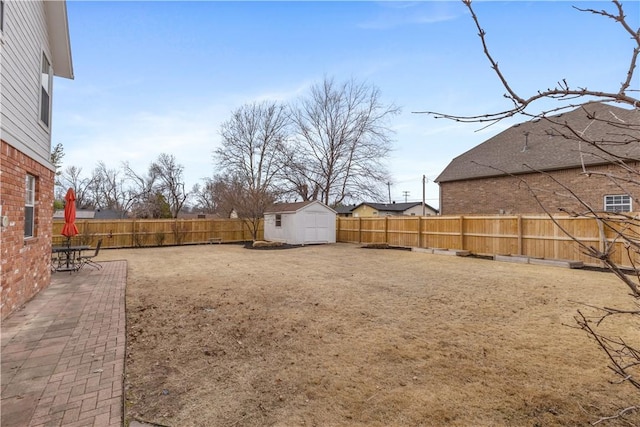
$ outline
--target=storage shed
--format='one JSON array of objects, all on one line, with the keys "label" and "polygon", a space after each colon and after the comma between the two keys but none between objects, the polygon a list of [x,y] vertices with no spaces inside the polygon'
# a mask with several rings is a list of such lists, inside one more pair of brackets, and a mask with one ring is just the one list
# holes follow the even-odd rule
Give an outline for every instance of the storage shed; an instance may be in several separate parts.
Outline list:
[{"label": "storage shed", "polygon": [[318,201],[307,201],[292,203],[281,203],[273,205],[264,215],[264,236],[265,240],[297,245],[325,243],[336,243],[336,211]]}]

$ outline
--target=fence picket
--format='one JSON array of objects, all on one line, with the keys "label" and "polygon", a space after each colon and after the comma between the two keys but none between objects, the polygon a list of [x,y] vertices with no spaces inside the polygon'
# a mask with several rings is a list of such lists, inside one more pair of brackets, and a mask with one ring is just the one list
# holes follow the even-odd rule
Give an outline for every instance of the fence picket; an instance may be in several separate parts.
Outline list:
[{"label": "fence picket", "polygon": [[[540,215],[519,215],[515,216],[498,215],[494,216],[451,216],[363,218],[336,218],[336,236],[338,242],[361,243],[386,243],[396,246],[411,246],[465,250],[482,255],[518,255],[541,258],[581,261],[587,265],[601,266],[599,261],[588,257],[580,249],[579,245],[561,231],[548,216]],[[114,248],[208,243],[212,239],[219,239],[224,243],[249,241],[253,237],[241,219],[127,219],[123,220],[81,220],[77,222],[80,233],[73,241],[94,246],[101,237],[105,248]],[[616,235],[616,230],[609,228],[602,230],[596,219],[559,216],[553,218],[581,241],[601,249],[608,245],[614,245],[613,260],[623,267],[632,268],[640,259],[630,259],[624,244]],[[64,221],[53,220],[53,245],[61,243],[66,239],[60,235]],[[258,238],[263,239],[263,223],[259,227]]]}]

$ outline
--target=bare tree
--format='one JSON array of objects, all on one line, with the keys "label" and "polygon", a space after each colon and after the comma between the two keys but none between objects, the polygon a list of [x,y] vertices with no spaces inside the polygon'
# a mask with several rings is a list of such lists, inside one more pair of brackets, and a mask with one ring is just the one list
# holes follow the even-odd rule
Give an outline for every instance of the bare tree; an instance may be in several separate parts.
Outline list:
[{"label": "bare tree", "polygon": [[222,124],[220,132],[222,139],[222,146],[214,151],[214,158],[225,177],[221,181],[225,183],[220,189],[227,204],[232,203],[239,216],[244,219],[251,229],[255,241],[257,237],[257,225],[265,210],[272,202],[279,189],[279,179],[285,166],[284,145],[289,135],[289,119],[286,107],[274,102],[263,102],[244,105],[233,112],[231,118]]},{"label": "bare tree", "polygon": [[[629,24],[621,0],[612,0],[612,10],[583,9],[575,7],[578,11],[598,15],[615,23],[629,36],[633,43],[626,75],[620,77],[620,83],[616,91],[607,91],[570,85],[566,79],[560,80],[555,87],[541,90],[530,96],[521,96],[513,87],[490,52],[485,31],[482,27],[470,0],[462,0],[470,12],[479,35],[486,58],[506,91],[504,95],[513,106],[503,111],[472,116],[460,116],[432,111],[421,112],[457,121],[492,124],[509,117],[520,115],[548,121],[550,129],[562,135],[567,140],[576,141],[588,149],[589,155],[596,156],[611,166],[607,171],[591,169],[588,164],[583,164],[582,173],[586,176],[597,176],[614,184],[624,194],[639,194],[640,178],[640,158],[629,156],[624,148],[640,144],[640,122],[610,115],[604,116],[595,114],[589,106],[594,102],[626,105],[635,116],[640,113],[640,101],[635,73],[640,51],[640,28],[632,28]],[[563,229],[541,200],[538,189],[528,185],[526,177],[519,177],[521,182],[560,229],[576,242],[585,254],[598,260],[626,284],[633,308],[598,307],[590,304],[584,306],[599,310],[599,314],[591,316],[579,311],[576,317],[577,326],[588,333],[608,357],[611,369],[623,383],[629,384],[640,392],[640,349],[635,342],[628,342],[619,337],[601,334],[598,327],[605,321],[610,322],[630,316],[636,319],[640,318],[640,270],[636,264],[640,257],[640,220],[636,215],[622,212],[604,212],[589,204],[566,184],[546,174],[560,188],[567,199],[567,205],[572,207],[564,210],[574,216],[595,218],[603,235],[606,230],[614,235],[612,241],[605,242],[604,247],[595,247],[573,236],[570,230]],[[556,113],[581,107],[593,125],[606,130],[595,139],[584,129],[576,129],[562,120]],[[622,242],[634,267],[633,271],[626,271],[617,264],[612,256],[616,242]],[[640,406],[631,406],[620,410],[616,415],[599,418],[594,424],[615,418],[622,420],[632,412],[640,410]],[[558,105],[539,112],[530,112],[541,100],[554,100]],[[546,172],[531,170],[540,173]]]},{"label": "bare tree", "polygon": [[391,149],[392,133],[388,120],[401,111],[396,106],[383,104],[379,88],[352,80],[337,84],[333,79],[325,78],[322,83],[313,86],[308,96],[302,99],[292,110],[292,118],[295,128],[295,143],[289,148],[286,177],[294,189],[303,200],[318,199],[329,205],[336,205],[348,198],[379,198],[383,184],[388,180],[388,173],[384,163]]},{"label": "bare tree", "polygon": [[93,172],[92,187],[96,204],[96,208],[105,209],[110,209],[120,213],[121,217],[124,217],[131,207],[134,201],[134,197],[127,186],[126,179],[122,171],[118,169],[109,169],[104,162],[100,161]]},{"label": "bare tree", "polygon": [[73,188],[76,196],[76,205],[78,209],[93,209],[95,205],[94,195],[92,190],[93,182],[93,177],[83,177],[82,168],[74,166],[67,166],[59,176],[57,185],[59,194],[63,194],[66,193],[66,189]]},{"label": "bare tree", "polygon": [[283,145],[288,137],[288,130],[289,122],[285,106],[272,102],[267,102],[247,104],[234,111],[231,118],[222,124],[220,132],[223,140],[222,146],[216,150],[214,155],[217,163],[225,173],[233,174],[245,182],[246,187],[261,191],[275,187],[278,176],[283,167]]},{"label": "bare tree", "polygon": [[132,200],[131,207],[131,213],[134,217],[149,218],[159,217],[159,209],[157,202],[155,187],[157,178],[150,167],[147,175],[140,174],[133,169],[128,162],[124,162],[122,166]]},{"label": "bare tree", "polygon": [[193,203],[192,210],[195,212],[207,213],[211,214],[217,211],[216,193],[213,187],[213,179],[209,178],[205,178],[202,185],[198,183],[194,184],[191,191]]},{"label": "bare tree", "polygon": [[161,193],[170,207],[171,214],[173,218],[177,218],[178,214],[183,207],[188,198],[189,194],[185,189],[185,185],[183,175],[184,167],[177,163],[173,155],[163,153],[159,155],[156,161],[151,164],[149,170],[149,176],[156,176],[156,193]]},{"label": "bare tree", "polygon": [[218,175],[213,179],[218,207],[218,213],[226,217],[230,217],[234,214],[242,220],[251,233],[253,241],[257,240],[259,228],[265,210],[275,202],[276,196],[268,191],[258,191],[247,186],[245,181],[240,177],[228,175]]},{"label": "bare tree", "polygon": [[193,211],[212,214],[219,214],[220,216],[228,218],[233,210],[233,202],[230,206],[224,198],[226,194],[226,180],[217,176],[213,178],[204,178],[203,185],[195,184],[191,192],[194,202]]}]

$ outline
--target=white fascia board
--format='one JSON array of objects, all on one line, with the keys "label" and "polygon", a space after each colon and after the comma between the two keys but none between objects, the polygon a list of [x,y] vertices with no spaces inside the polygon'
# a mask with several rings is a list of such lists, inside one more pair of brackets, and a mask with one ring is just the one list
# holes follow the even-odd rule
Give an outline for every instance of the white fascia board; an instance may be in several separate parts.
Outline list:
[{"label": "white fascia board", "polygon": [[52,58],[51,58],[54,74],[55,76],[72,79],[74,79],[71,51],[69,31],[67,14],[66,1],[62,0],[44,1],[46,14],[46,19],[50,40],[49,40]]}]

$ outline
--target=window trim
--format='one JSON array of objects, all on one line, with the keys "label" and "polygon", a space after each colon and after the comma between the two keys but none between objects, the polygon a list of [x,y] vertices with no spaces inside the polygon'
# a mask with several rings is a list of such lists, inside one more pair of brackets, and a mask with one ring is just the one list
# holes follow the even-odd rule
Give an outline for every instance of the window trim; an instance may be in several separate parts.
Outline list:
[{"label": "window trim", "polygon": [[275,227],[279,228],[282,227],[282,215],[280,214],[275,214]]},{"label": "window trim", "polygon": [[[24,238],[27,239],[36,237],[36,196],[37,178],[33,175],[27,173],[25,177],[25,183],[24,228]],[[30,222],[28,213],[29,209],[31,211]]]},{"label": "window trim", "polygon": [[[48,57],[44,51],[42,53],[40,73],[40,84],[39,121],[41,125],[50,130],[51,119],[52,93],[51,95],[52,89],[53,73],[50,59]],[[46,94],[46,122],[43,118],[45,111],[44,94]],[[45,75],[45,64],[47,65],[46,84],[46,89],[44,85]]]},{"label": "window trim", "polygon": [[[605,212],[633,212],[633,200],[630,195],[626,194],[612,194],[610,195],[605,195],[603,198],[603,207]],[[615,198],[619,198],[622,199],[618,202],[616,202]],[[628,211],[623,208],[627,206],[628,206]],[[616,207],[621,208],[621,209],[616,209]]]},{"label": "window trim", "polygon": [[1,36],[4,32],[5,14],[5,0],[0,0],[0,34]]}]

